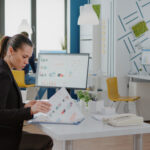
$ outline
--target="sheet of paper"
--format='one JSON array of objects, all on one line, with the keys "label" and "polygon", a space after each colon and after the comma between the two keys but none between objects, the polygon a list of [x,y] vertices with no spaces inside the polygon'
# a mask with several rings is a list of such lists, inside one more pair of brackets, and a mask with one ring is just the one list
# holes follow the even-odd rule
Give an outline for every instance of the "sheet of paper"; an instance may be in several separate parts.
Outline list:
[{"label": "sheet of paper", "polygon": [[50,102],[52,106],[50,111],[47,114],[41,113],[36,114],[32,120],[32,122],[47,122],[64,123],[75,123],[84,119],[84,117],[80,110],[79,109],[75,102],[71,97],[65,88],[61,88],[61,89],[49,99],[49,103]]}]

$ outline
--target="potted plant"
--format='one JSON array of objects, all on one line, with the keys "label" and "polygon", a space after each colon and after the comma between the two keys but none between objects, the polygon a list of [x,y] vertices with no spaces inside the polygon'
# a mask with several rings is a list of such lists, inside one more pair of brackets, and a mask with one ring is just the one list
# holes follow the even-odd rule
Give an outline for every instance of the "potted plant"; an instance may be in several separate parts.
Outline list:
[{"label": "potted plant", "polygon": [[79,105],[82,111],[82,112],[86,114],[87,112],[90,113],[95,113],[96,111],[96,96],[91,94],[87,91],[84,91],[80,90],[76,92],[78,99],[80,99]]},{"label": "potted plant", "polygon": [[86,106],[88,106],[88,102],[92,99],[90,94],[86,91],[83,91],[79,90],[78,92],[77,90],[77,95],[78,99],[83,100],[86,104]]},{"label": "potted plant", "polygon": [[65,37],[64,41],[61,42],[61,46],[62,50],[67,50],[67,38]]}]

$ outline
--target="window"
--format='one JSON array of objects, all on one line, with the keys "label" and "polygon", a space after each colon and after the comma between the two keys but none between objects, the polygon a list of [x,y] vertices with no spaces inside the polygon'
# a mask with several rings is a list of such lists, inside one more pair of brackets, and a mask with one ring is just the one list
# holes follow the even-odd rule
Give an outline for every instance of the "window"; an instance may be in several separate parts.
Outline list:
[{"label": "window", "polygon": [[36,1],[37,9],[37,43],[37,53],[38,55],[39,51],[47,50],[52,51],[62,50],[61,45],[61,43],[64,43],[65,39],[65,0],[38,0]]},{"label": "window", "polygon": [[[35,25],[36,27],[36,33],[33,31],[34,38],[32,39],[34,44],[36,44],[36,58],[38,55],[39,51],[45,50],[54,51],[58,51],[62,50],[62,45],[61,47],[62,42],[64,44],[67,37],[65,36],[66,34],[66,26],[67,22],[66,15],[66,6],[67,0],[36,0],[35,3],[31,3],[34,1],[28,0],[5,0],[5,35],[12,36],[18,33],[18,28],[22,20],[26,19],[28,23],[31,27],[31,12],[32,14],[32,23],[34,28],[31,28],[35,30]],[[37,10],[31,10],[31,8],[33,9],[33,7]],[[35,16],[36,17],[35,22],[33,21]]]},{"label": "window", "polygon": [[18,27],[23,19],[26,19],[28,22],[30,26],[31,24],[31,1],[29,0],[5,0],[5,35],[12,36],[18,33],[18,31],[17,33]]}]

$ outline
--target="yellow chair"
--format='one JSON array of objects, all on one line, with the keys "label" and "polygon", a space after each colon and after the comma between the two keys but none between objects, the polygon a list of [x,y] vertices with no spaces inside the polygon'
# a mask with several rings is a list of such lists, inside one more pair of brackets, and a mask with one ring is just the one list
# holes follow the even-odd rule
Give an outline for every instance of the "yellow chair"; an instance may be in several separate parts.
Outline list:
[{"label": "yellow chair", "polygon": [[25,82],[25,73],[22,69],[21,71],[16,70],[12,70],[12,73],[16,81],[16,82],[20,88],[24,88],[33,87],[35,86],[35,84],[31,84],[27,85]]},{"label": "yellow chair", "polygon": [[[128,102],[132,102],[130,101],[134,102],[139,99],[141,98],[138,96],[120,96],[118,92],[118,86],[117,77],[110,77],[112,78],[107,78],[106,83],[107,81],[107,86],[108,98],[114,102],[120,101],[121,103],[121,101]],[[139,114],[139,109],[138,112]]]}]

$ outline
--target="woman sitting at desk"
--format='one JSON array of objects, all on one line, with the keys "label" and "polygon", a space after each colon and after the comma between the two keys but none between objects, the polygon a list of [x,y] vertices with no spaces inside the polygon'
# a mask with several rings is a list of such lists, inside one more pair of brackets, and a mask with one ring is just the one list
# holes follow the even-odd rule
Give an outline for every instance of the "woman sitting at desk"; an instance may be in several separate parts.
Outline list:
[{"label": "woman sitting at desk", "polygon": [[[28,64],[28,59],[32,56],[33,48],[32,43],[29,39],[24,36],[20,34],[19,34],[12,37],[3,37],[0,44],[0,149],[3,150],[18,150],[22,135],[23,120],[27,120],[32,119],[33,115],[39,112],[47,113],[50,109],[50,104],[47,102],[37,101],[33,100],[26,104],[23,104],[21,94],[19,88],[16,83],[12,74],[11,69],[13,68],[17,68],[15,69],[20,70],[25,67],[26,64]],[[52,140],[50,138],[51,144],[51,148],[52,146]]]}]

